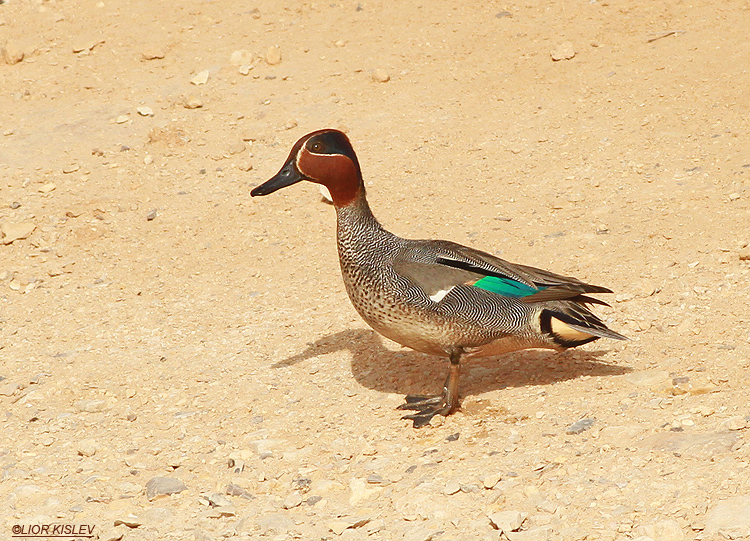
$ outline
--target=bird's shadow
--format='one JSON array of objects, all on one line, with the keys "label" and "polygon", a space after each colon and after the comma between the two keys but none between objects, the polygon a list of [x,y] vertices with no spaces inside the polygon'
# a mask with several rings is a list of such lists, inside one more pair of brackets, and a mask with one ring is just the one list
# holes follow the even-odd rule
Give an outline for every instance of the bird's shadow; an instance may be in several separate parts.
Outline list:
[{"label": "bird's shadow", "polygon": [[[325,336],[310,344],[307,349],[293,356],[273,364],[272,368],[288,367],[315,357],[347,349],[352,355],[351,370],[356,381],[367,388],[382,392],[423,395],[436,394],[441,388],[448,369],[448,360],[408,350],[394,351],[385,347],[379,335],[370,329],[351,329]],[[531,385],[544,385],[576,378],[584,375],[595,376],[622,375],[633,370],[628,367],[615,365],[597,360],[607,351],[569,350],[561,354],[546,350],[525,350],[496,357],[473,359],[462,364],[460,394],[464,397],[510,387],[521,387]]]}]

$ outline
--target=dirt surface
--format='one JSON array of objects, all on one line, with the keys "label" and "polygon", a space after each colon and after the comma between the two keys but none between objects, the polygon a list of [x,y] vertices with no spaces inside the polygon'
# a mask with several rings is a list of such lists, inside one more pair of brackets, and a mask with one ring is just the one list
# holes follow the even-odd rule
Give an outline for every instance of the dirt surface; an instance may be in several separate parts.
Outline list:
[{"label": "dirt surface", "polygon": [[[276,1],[141,2],[7,0],[0,4],[0,425],[0,539],[43,524],[91,525],[100,539],[287,539],[528,540],[723,539],[750,536],[750,444],[748,292],[750,224],[750,14],[748,2],[588,1],[493,3],[347,1],[285,6]],[[343,289],[336,256],[334,212],[310,183],[251,201],[249,191],[276,172],[299,136],[324,126],[346,130],[358,152],[375,214],[387,228],[403,236],[448,239],[612,288],[611,308],[599,311],[610,326],[634,339],[626,344],[602,340],[562,355],[535,350],[467,363],[462,379],[463,411],[417,432],[395,410],[407,393],[437,392],[448,364],[381,339],[358,318]]]}]

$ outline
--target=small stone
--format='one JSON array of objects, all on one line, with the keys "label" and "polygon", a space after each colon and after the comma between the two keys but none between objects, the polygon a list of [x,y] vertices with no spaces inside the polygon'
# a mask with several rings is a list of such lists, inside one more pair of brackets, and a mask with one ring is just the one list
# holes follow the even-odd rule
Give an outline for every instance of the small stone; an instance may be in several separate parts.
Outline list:
[{"label": "small stone", "polygon": [[277,65],[281,63],[282,59],[281,51],[279,47],[274,45],[274,46],[269,47],[266,53],[265,58],[266,62],[270,65]]},{"label": "small stone", "polygon": [[750,537],[750,495],[742,495],[729,498],[714,505],[707,513],[704,534],[707,536],[719,536],[723,539],[738,539]]},{"label": "small stone", "polygon": [[441,415],[436,415],[430,420],[429,425],[432,427],[437,428],[443,426],[445,423],[445,417]]},{"label": "small stone", "polygon": [[80,165],[76,163],[72,163],[72,164],[67,165],[62,168],[62,172],[65,174],[69,174],[77,171],[80,169]]},{"label": "small stone", "polygon": [[151,107],[145,106],[140,106],[136,108],[136,110],[140,116],[154,116],[154,112]]},{"label": "small stone", "polygon": [[94,440],[89,438],[82,440],[78,443],[77,451],[79,455],[83,456],[88,457],[94,456],[100,447],[98,443]]},{"label": "small stone", "polygon": [[1,51],[3,59],[6,64],[12,65],[20,63],[23,59],[25,55],[22,49],[15,43],[11,41],[6,41],[2,48],[2,51]]},{"label": "small stone", "polygon": [[372,79],[374,82],[383,83],[390,81],[390,75],[386,70],[381,68],[376,68],[372,73]]},{"label": "small stone", "polygon": [[190,82],[195,85],[203,85],[207,83],[210,74],[210,70],[203,70],[198,73],[190,79]]},{"label": "small stone", "polygon": [[232,502],[228,499],[227,499],[225,495],[220,493],[212,493],[206,498],[212,507],[222,507],[231,506]]},{"label": "small stone", "polygon": [[337,535],[342,535],[345,530],[350,527],[350,523],[346,521],[340,520],[336,520],[328,523],[327,525],[330,530]]},{"label": "small stone", "polygon": [[290,518],[283,514],[278,513],[276,514],[266,515],[261,517],[257,521],[258,526],[260,527],[262,532],[267,533],[271,531],[282,533],[292,529],[295,525],[294,521]]},{"label": "small stone", "polygon": [[153,221],[157,216],[157,209],[152,209],[147,215],[146,217],[147,221]]},{"label": "small stone", "polygon": [[14,241],[27,238],[35,229],[37,227],[31,222],[21,222],[19,223],[3,223],[0,227],[0,242],[6,245],[10,244]]},{"label": "small stone", "polygon": [[141,53],[141,58],[144,60],[148,60],[163,59],[166,54],[164,50],[160,48],[153,48],[145,50]]},{"label": "small stone", "polygon": [[252,68],[252,66],[248,64],[241,64],[243,65],[239,66],[238,70],[241,75],[248,75]]},{"label": "small stone", "polygon": [[552,50],[550,54],[553,61],[567,60],[571,59],[575,56],[576,52],[573,45],[569,40],[558,45]]},{"label": "small stone", "polygon": [[366,482],[369,484],[384,484],[384,480],[380,475],[376,474],[371,474],[367,477]]},{"label": "small stone", "polygon": [[353,506],[372,497],[374,495],[382,491],[382,487],[369,485],[362,479],[354,478],[350,482],[350,491],[349,504]]},{"label": "small stone", "polygon": [[740,261],[746,261],[750,260],[750,248],[748,248],[741,250],[738,255]]},{"label": "small stone", "polygon": [[444,495],[452,495],[457,493],[461,490],[461,486],[456,480],[452,480],[447,482],[443,491]]},{"label": "small stone", "polygon": [[129,117],[127,114],[123,114],[118,116],[115,121],[118,124],[123,124],[128,122],[130,118]]},{"label": "small stone", "polygon": [[130,528],[136,528],[142,525],[143,521],[136,516],[132,514],[120,519],[116,519],[114,522],[114,526],[124,525]]},{"label": "small stone", "polygon": [[230,58],[230,63],[234,66],[251,65],[254,60],[254,56],[252,52],[248,50],[236,50],[231,53]]},{"label": "small stone", "polygon": [[163,523],[173,517],[174,513],[170,509],[162,507],[154,507],[143,510],[138,517],[145,523],[150,524],[158,524]]},{"label": "small stone", "polygon": [[657,541],[682,541],[685,539],[685,535],[678,522],[672,519],[666,519],[653,524],[643,526],[636,528],[635,533]]},{"label": "small stone", "polygon": [[196,96],[191,94],[186,97],[183,102],[183,106],[187,109],[195,109],[203,107],[203,102],[200,98]]},{"label": "small stone", "polygon": [[681,456],[703,459],[709,459],[730,451],[740,438],[736,431],[723,431],[719,432],[697,434],[690,432],[666,432],[653,435],[643,439],[640,445],[673,453],[677,453]]},{"label": "small stone", "polygon": [[748,427],[748,423],[746,419],[742,416],[734,416],[728,419],[722,423],[722,427],[733,431],[742,430]]},{"label": "small stone", "polygon": [[501,479],[501,475],[498,473],[485,474],[482,480],[483,485],[486,489],[490,489],[494,488]]},{"label": "small stone", "polygon": [[487,515],[493,527],[505,533],[512,532],[519,530],[525,519],[527,518],[528,514],[513,510],[509,511],[498,511]]},{"label": "small stone", "polygon": [[57,186],[56,185],[55,183],[49,182],[50,183],[46,183],[39,187],[38,192],[43,193],[49,193],[55,190]]},{"label": "small stone", "polygon": [[250,500],[256,498],[242,487],[238,485],[233,483],[229,483],[226,488],[225,491],[226,494],[231,496],[240,497]]},{"label": "small stone", "polygon": [[291,509],[299,506],[302,502],[302,497],[300,493],[295,491],[288,495],[284,500],[282,504],[282,508],[287,509]]},{"label": "small stone", "polygon": [[149,165],[153,163],[153,157],[150,155],[146,155],[144,158],[144,163],[145,165]]},{"label": "small stone", "polygon": [[643,371],[632,372],[624,376],[624,379],[630,383],[639,387],[649,388],[653,390],[661,390],[671,386],[671,379],[669,376],[669,372],[665,370],[647,370]]},{"label": "small stone", "polygon": [[0,386],[0,396],[13,396],[17,390],[22,389],[21,385],[17,383],[7,383],[4,385]]},{"label": "small stone", "polygon": [[591,418],[584,418],[575,422],[569,426],[566,430],[566,434],[573,435],[579,434],[590,429],[595,423],[595,419]]},{"label": "small stone", "polygon": [[103,399],[82,399],[75,402],[74,406],[78,411],[92,413],[96,413],[104,411],[110,408],[111,404],[107,400]]},{"label": "small stone", "polygon": [[245,151],[246,147],[245,148],[245,144],[242,140],[238,140],[228,146],[227,153],[230,155],[234,155],[239,154]]},{"label": "small stone", "polygon": [[165,495],[177,494],[187,489],[186,485],[180,480],[176,478],[164,477],[155,477],[148,481],[146,485],[146,494],[149,501],[151,501],[160,496]]},{"label": "small stone", "polygon": [[234,458],[229,458],[228,462],[228,466],[236,476],[243,472],[245,467],[245,463],[242,459]]}]

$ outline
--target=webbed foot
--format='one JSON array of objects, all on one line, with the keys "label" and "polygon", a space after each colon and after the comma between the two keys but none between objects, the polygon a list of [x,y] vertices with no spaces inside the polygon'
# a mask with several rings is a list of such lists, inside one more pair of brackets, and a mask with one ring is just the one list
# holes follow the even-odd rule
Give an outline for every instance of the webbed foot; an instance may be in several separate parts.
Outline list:
[{"label": "webbed foot", "polygon": [[436,414],[448,416],[459,408],[458,385],[460,369],[460,358],[462,351],[458,350],[450,355],[451,364],[448,376],[443,387],[442,395],[432,396],[406,395],[406,403],[397,407],[401,410],[412,410],[417,412],[401,418],[413,421],[413,428],[420,428],[426,426]]},{"label": "webbed foot", "polygon": [[438,414],[446,416],[451,412],[451,406],[447,403],[444,395],[431,396],[409,395],[406,398],[406,403],[398,406],[398,410],[412,410],[417,412],[404,416],[401,418],[413,421],[413,428],[420,428],[429,424],[432,418]]}]

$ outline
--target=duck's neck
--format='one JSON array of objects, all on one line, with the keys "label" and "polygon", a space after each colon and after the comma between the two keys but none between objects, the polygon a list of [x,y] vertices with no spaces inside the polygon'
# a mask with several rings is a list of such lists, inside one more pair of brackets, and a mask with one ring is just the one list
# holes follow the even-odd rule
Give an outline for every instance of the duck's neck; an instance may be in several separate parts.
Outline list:
[{"label": "duck's neck", "polygon": [[339,244],[351,246],[355,244],[369,244],[379,241],[386,236],[394,236],[382,227],[373,214],[366,199],[364,187],[361,187],[347,205],[335,205],[337,214],[337,229]]}]

